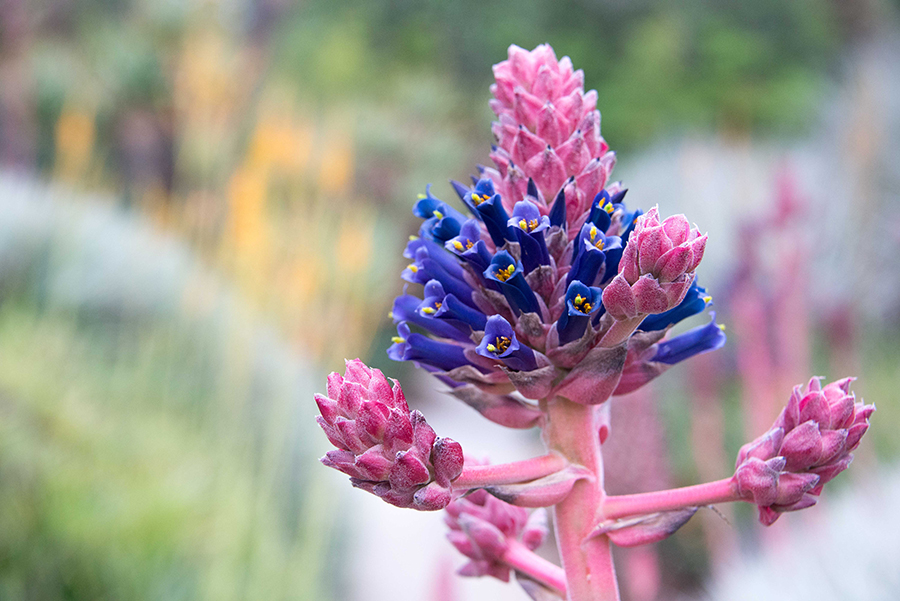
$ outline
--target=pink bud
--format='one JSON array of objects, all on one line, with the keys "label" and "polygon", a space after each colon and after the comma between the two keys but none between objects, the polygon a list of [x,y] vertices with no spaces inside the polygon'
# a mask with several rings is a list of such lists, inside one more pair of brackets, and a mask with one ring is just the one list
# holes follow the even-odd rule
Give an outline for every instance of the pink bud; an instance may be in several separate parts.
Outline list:
[{"label": "pink bud", "polygon": [[650,275],[644,275],[633,285],[631,289],[635,299],[635,306],[638,314],[650,314],[661,313],[669,309],[670,305],[666,292],[660,285],[659,281]]},{"label": "pink bud", "polygon": [[424,510],[434,510],[444,508],[451,500],[451,483],[462,472],[462,448],[451,439],[438,439],[419,411],[410,412],[400,385],[387,379],[379,370],[370,368],[358,360],[348,361],[344,378],[333,373],[328,379],[328,389],[337,399],[319,395],[315,396],[321,415],[316,418],[330,442],[338,448],[325,454],[321,463],[348,474],[354,486],[375,494],[393,505]]},{"label": "pink bud", "polygon": [[602,299],[603,304],[607,311],[614,319],[621,320],[632,319],[636,317],[638,313],[635,296],[630,285],[620,272],[603,290]]},{"label": "pink bud", "polygon": [[[819,378],[812,378],[804,391],[799,387],[795,387],[787,404],[770,432],[742,448],[739,454],[734,480],[739,494],[758,505],[760,521],[767,525],[773,523],[781,513],[805,508],[815,504],[815,497],[820,494],[824,485],[849,466],[852,459],[851,453],[868,427],[868,420],[875,408],[854,403],[849,388],[850,378],[822,386]],[[777,481],[774,498],[770,493],[771,474],[762,468],[758,462],[767,456],[772,456],[766,465],[776,473]]]}]

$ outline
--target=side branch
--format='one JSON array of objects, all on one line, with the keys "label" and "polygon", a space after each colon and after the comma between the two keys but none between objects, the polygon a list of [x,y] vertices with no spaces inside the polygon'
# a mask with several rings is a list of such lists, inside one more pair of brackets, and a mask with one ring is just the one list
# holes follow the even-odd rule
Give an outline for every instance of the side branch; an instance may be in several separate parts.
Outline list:
[{"label": "side branch", "polygon": [[564,570],[560,567],[541,557],[517,541],[510,541],[509,546],[502,556],[502,561],[517,571],[525,574],[535,580],[558,591],[562,596],[566,595],[566,582]]},{"label": "side branch", "polygon": [[553,474],[567,468],[568,462],[561,455],[554,453],[549,454],[527,460],[503,464],[489,465],[466,465],[461,474],[452,484],[455,490],[461,490],[525,482]]},{"label": "side branch", "polygon": [[734,489],[731,477],[717,481],[680,488],[630,495],[609,496],[605,498],[602,513],[606,519],[616,519],[624,517],[669,511],[694,506],[703,506],[723,502],[742,500]]}]

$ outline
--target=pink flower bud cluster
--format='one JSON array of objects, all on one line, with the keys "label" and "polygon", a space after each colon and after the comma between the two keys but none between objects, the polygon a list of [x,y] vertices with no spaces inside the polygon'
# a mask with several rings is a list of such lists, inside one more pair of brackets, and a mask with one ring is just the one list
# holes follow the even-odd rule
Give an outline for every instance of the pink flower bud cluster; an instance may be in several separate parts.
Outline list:
[{"label": "pink flower bud cluster", "polygon": [[568,56],[558,60],[550,45],[540,45],[531,52],[514,45],[510,47],[507,60],[494,66],[495,83],[490,87],[494,98],[489,104],[499,119],[492,128],[498,142],[491,156],[498,168],[484,171],[494,182],[508,210],[525,198],[528,178],[532,177],[540,193],[537,204],[546,215],[547,208],[567,181],[566,198],[572,215],[581,215],[604,187],[615,164],[615,155],[600,134],[600,113],[596,110],[597,94],[594,90],[584,92],[584,71],[574,69]]},{"label": "pink flower bud cluster", "polygon": [[639,315],[661,313],[678,305],[684,297],[693,280],[694,273],[703,256],[707,240],[696,228],[692,228],[684,215],[675,215],[660,221],[658,210],[655,206],[647,213],[638,217],[619,264],[619,273],[604,290],[602,300],[610,315],[619,320],[633,319]]},{"label": "pink flower bud cluster", "polygon": [[548,531],[545,522],[545,514],[543,510],[534,511],[530,519],[527,510],[508,504],[480,489],[468,495],[455,500],[446,508],[445,521],[449,528],[448,539],[461,553],[471,560],[458,571],[462,576],[493,576],[505,582],[509,582],[510,568],[502,558],[512,544],[521,544],[531,551],[537,548],[543,543]]},{"label": "pink flower bud cluster", "polygon": [[740,449],[736,470],[732,483],[740,496],[758,505],[760,522],[771,525],[783,512],[799,510],[814,505],[824,485],[848,467],[853,458],[852,453],[869,427],[869,418],[874,411],[874,406],[855,402],[855,396],[848,389],[853,378],[846,378],[821,387],[820,378],[812,378],[804,394],[799,386],[795,387],[789,402],[771,429],[764,435]]},{"label": "pink flower bud cluster", "polygon": [[395,380],[392,385],[380,370],[370,368],[357,359],[347,362],[344,377],[332,372],[327,381],[327,396],[317,394],[315,398],[321,414],[316,420],[337,449],[330,451],[320,460],[326,465],[349,475],[354,486],[368,491],[397,506],[425,510],[438,510],[447,506],[451,499],[451,482],[460,475],[463,467],[463,453],[459,444],[448,438],[438,438],[419,411],[410,411],[400,386]]}]

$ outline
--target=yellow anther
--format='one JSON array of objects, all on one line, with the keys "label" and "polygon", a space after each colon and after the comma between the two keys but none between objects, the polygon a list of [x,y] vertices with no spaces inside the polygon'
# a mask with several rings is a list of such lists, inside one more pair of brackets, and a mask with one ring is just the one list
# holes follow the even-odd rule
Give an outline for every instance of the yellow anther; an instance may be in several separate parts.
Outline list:
[{"label": "yellow anther", "polygon": [[411,264],[407,266],[409,270],[414,273],[417,273],[418,269],[417,265]]},{"label": "yellow anther", "polygon": [[435,311],[436,310],[441,308],[442,304],[442,302],[436,302],[434,306]]},{"label": "yellow anther", "polygon": [[466,245],[466,249],[470,249],[473,247],[473,243],[471,240],[467,240]]},{"label": "yellow anther", "polygon": [[573,301],[574,307],[583,313],[588,314],[592,311],[593,306],[586,297],[582,297],[579,293]]},{"label": "yellow anther", "polygon": [[423,193],[421,193],[417,195],[417,197],[419,200],[426,199],[427,197],[427,195]]},{"label": "yellow anther", "polygon": [[414,241],[419,239],[419,236],[415,235],[410,235],[409,238],[410,241]]},{"label": "yellow anther", "polygon": [[592,225],[590,231],[590,236],[592,241],[597,237],[598,231],[597,227],[594,225]]},{"label": "yellow anther", "polygon": [[496,354],[497,352],[497,347],[496,347],[492,344],[489,343],[486,347],[487,350],[492,353]]},{"label": "yellow anther", "polygon": [[444,217],[444,216],[440,211],[436,210],[434,210],[433,213],[434,216],[439,219],[443,219]]},{"label": "yellow anther", "polygon": [[391,338],[392,343],[401,344],[406,342],[407,341],[403,338],[398,336],[395,336]]},{"label": "yellow anther", "polygon": [[526,220],[525,219],[521,219],[518,224],[520,228],[521,229],[527,231],[528,231],[528,224]]},{"label": "yellow anther", "polygon": [[488,200],[488,195],[481,195],[474,193],[472,193],[471,197],[476,206],[480,205],[482,203]]},{"label": "yellow anther", "polygon": [[615,209],[613,205],[612,204],[607,202],[605,206],[604,205],[604,209],[608,214],[612,215]]},{"label": "yellow anther", "polygon": [[595,241],[594,246],[599,250],[603,250],[605,246],[604,241],[602,239]]},{"label": "yellow anther", "polygon": [[498,269],[495,275],[499,281],[504,282],[508,281],[512,276],[515,272],[515,264],[511,264],[506,268],[498,268]]},{"label": "yellow anther", "polygon": [[457,241],[453,241],[454,248],[455,248],[460,251],[462,251],[464,248],[463,244],[461,242]]},{"label": "yellow anther", "polygon": [[434,308],[430,307],[423,307],[421,311],[426,314],[430,315],[435,313],[436,311]]},{"label": "yellow anther", "polygon": [[724,332],[726,330],[726,326],[723,324],[716,324],[719,329]]},{"label": "yellow anther", "polygon": [[709,303],[712,301],[712,297],[708,295],[703,297],[703,301],[708,304]]},{"label": "yellow anther", "polygon": [[508,350],[508,349],[511,344],[511,339],[504,336],[499,336],[501,337],[496,337],[493,343],[488,343],[485,348],[490,352],[494,354],[500,354]]}]

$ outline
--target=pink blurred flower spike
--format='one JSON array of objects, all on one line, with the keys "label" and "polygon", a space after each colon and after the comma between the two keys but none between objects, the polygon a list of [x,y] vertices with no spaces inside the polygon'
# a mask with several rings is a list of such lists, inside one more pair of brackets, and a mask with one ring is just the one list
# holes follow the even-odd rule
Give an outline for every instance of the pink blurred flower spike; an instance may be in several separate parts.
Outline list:
[{"label": "pink blurred flower spike", "polygon": [[419,411],[410,411],[400,386],[396,381],[391,384],[379,370],[370,368],[357,359],[348,362],[344,376],[333,373],[328,377],[327,396],[316,395],[315,399],[321,413],[317,420],[336,450],[329,451],[321,462],[349,475],[354,486],[368,491],[397,506],[425,510],[440,510],[451,501],[451,484],[463,471],[463,453],[459,444],[448,438],[438,438]]}]

